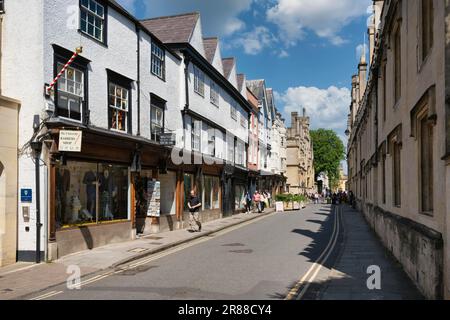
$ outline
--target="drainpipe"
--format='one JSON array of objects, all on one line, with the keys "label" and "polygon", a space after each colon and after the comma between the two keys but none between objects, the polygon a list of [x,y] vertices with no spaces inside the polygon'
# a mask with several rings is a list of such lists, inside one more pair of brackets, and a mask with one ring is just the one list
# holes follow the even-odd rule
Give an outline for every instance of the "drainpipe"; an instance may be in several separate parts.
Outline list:
[{"label": "drainpipe", "polygon": [[38,141],[31,142],[31,147],[34,151],[35,171],[35,177],[36,199],[36,263],[40,263],[41,261],[40,246],[41,248],[41,227],[42,227],[40,215],[40,157],[42,149],[42,142]]},{"label": "drainpipe", "polygon": [[140,131],[140,119],[141,113],[140,111],[141,107],[140,94],[141,96],[140,87],[140,29],[137,24],[136,26],[137,38],[137,136],[140,136],[141,132]]}]

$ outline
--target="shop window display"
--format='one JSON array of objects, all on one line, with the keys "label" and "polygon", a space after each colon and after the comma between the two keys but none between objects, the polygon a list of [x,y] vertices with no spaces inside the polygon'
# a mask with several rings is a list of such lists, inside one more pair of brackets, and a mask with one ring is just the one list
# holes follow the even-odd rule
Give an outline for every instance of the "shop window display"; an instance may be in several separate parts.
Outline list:
[{"label": "shop window display", "polygon": [[152,178],[152,171],[147,170],[143,170],[140,175],[135,177],[136,199],[136,216],[142,218],[147,216],[148,210],[148,183]]},{"label": "shop window display", "polygon": [[236,185],[235,188],[235,209],[244,209],[245,207],[244,203],[246,190],[245,186],[241,185]]},{"label": "shop window display", "polygon": [[128,168],[123,166],[99,164],[95,163],[67,161],[67,165],[61,165],[56,168],[56,216],[57,228],[61,228],[67,226],[106,221],[127,219],[128,215]]},{"label": "shop window display", "polygon": [[220,207],[219,198],[220,186],[219,188],[220,182],[218,177],[208,176],[204,176],[204,195],[203,204],[204,204],[203,208],[206,210],[213,209],[219,209]]}]

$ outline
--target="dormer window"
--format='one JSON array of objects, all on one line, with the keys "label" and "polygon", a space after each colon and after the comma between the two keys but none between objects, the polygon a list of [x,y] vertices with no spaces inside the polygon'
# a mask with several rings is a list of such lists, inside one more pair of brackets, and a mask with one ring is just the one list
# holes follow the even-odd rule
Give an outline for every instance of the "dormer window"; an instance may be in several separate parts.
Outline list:
[{"label": "dormer window", "polygon": [[86,34],[103,43],[105,43],[106,13],[105,6],[98,1],[92,0],[80,0],[80,31],[85,34]]}]

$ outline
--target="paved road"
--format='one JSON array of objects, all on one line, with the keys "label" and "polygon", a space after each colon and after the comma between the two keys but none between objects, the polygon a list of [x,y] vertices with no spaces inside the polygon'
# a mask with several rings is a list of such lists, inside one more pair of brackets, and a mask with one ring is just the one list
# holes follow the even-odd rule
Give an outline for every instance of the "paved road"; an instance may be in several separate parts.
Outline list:
[{"label": "paved road", "polygon": [[[382,246],[360,213],[346,206],[312,205],[306,209],[288,213],[277,213],[221,231],[167,251],[132,262],[128,265],[83,279],[81,290],[70,290],[65,286],[57,286],[25,298],[52,299],[87,299],[91,300],[130,299],[156,299],[199,300],[203,299],[226,300],[253,299],[257,300],[280,299],[416,299],[423,298],[403,271]],[[369,290],[367,286],[367,268],[371,265],[378,265],[382,271],[382,290]]]},{"label": "paved road", "polygon": [[141,265],[82,286],[81,290],[69,290],[63,286],[52,288],[33,296],[35,297],[50,293],[47,299],[228,299],[284,299],[293,285],[306,273],[325,248],[332,232],[334,217],[331,207],[326,205],[318,205],[296,212],[274,214],[255,222],[202,239],[179,251],[173,250],[156,257],[144,259]]}]

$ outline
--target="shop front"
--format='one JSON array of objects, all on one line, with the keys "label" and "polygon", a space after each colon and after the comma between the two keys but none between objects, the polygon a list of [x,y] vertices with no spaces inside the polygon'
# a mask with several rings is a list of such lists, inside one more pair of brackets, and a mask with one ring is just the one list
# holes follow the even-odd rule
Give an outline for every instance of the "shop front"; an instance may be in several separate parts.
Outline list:
[{"label": "shop front", "polygon": [[245,197],[248,190],[248,180],[249,174],[248,170],[242,167],[235,166],[233,174],[233,184],[234,212],[232,213],[236,214],[241,213],[245,211]]},{"label": "shop front", "polygon": [[[49,148],[49,181],[48,185],[49,217],[48,256],[50,261],[72,253],[90,249],[108,244],[131,240],[135,238],[139,218],[144,211],[143,204],[138,201],[139,174],[136,167],[136,156],[147,142],[139,141],[129,136],[121,134],[115,134],[101,129],[65,127],[65,130],[82,131],[80,152],[60,151],[59,145],[60,125],[52,128],[52,124],[48,124],[51,140],[46,140]],[[160,154],[164,154],[164,149],[155,145],[150,148],[152,152],[147,154],[146,158],[152,158],[154,163],[158,163]],[[164,201],[163,212],[173,213],[172,208]],[[164,199],[168,198],[167,189],[163,189]],[[150,176],[147,172],[142,171],[144,175]],[[166,184],[170,190],[172,185]]]},{"label": "shop front", "polygon": [[189,221],[189,213],[188,202],[191,190],[194,190],[200,198],[202,205],[200,215],[201,222],[206,222],[219,219],[222,217],[222,191],[220,175],[220,167],[212,165],[210,166],[202,165],[204,166],[185,166],[183,176],[183,215],[184,227],[188,227]]},{"label": "shop front", "polygon": [[135,175],[134,181],[135,187],[136,215],[136,230],[138,234],[147,234],[165,231],[171,231],[177,228],[176,225],[177,220],[176,215],[176,199],[177,181],[178,175],[177,171],[168,171],[161,174],[158,168],[146,169]]}]

